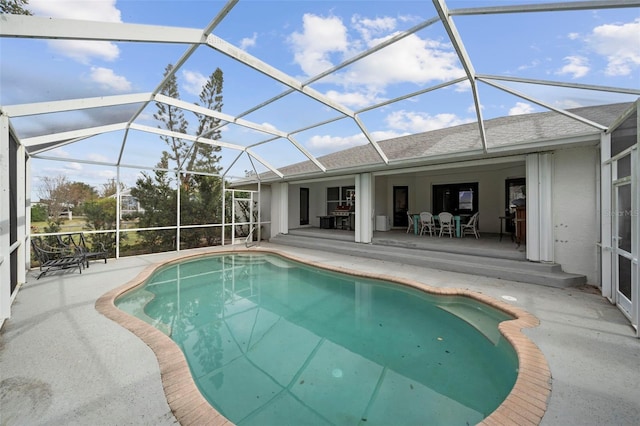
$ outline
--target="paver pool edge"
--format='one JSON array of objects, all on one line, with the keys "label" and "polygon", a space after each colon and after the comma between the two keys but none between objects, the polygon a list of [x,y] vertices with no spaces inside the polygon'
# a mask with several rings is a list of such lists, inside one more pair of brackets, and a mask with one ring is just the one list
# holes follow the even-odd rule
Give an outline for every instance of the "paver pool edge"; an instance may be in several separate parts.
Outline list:
[{"label": "paver pool edge", "polygon": [[167,401],[177,420],[184,425],[228,425],[233,424],[211,406],[198,389],[192,377],[186,360],[181,350],[168,336],[147,323],[126,313],[114,305],[117,297],[145,282],[158,268],[185,260],[214,254],[265,253],[275,254],[292,260],[323,269],[366,278],[379,279],[415,288],[431,294],[470,297],[512,315],[514,319],[501,322],[498,329],[513,347],[518,357],[519,367],[517,379],[511,391],[501,405],[479,424],[488,425],[509,423],[526,424],[539,424],[546,411],[551,391],[551,375],[546,359],[536,344],[523,334],[521,330],[539,325],[539,319],[526,311],[482,294],[464,289],[432,287],[416,281],[379,274],[373,274],[326,265],[300,258],[272,249],[251,248],[251,249],[214,250],[177,256],[169,261],[148,266],[131,281],[106,293],[97,300],[95,306],[99,312],[132,332],[147,344],[154,352],[158,360],[163,387]]}]

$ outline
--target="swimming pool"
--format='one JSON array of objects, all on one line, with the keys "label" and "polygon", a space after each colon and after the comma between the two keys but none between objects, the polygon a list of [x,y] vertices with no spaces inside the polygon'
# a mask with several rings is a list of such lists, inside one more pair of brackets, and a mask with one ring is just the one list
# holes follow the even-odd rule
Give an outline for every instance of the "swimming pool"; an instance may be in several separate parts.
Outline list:
[{"label": "swimming pool", "polygon": [[477,423],[496,409],[508,395],[517,378],[518,362],[513,348],[498,331],[497,324],[514,316],[466,297],[432,295],[416,289],[360,276],[342,275],[266,253],[224,255],[192,259],[160,268],[142,285],[118,298],[118,307],[154,325],[168,335],[182,348],[196,383],[209,402],[233,422],[239,424],[293,423],[316,424],[374,424],[404,423],[455,424]]},{"label": "swimming pool", "polygon": [[[384,279],[403,289],[416,288],[424,295],[465,296],[448,299],[478,300],[513,318],[499,323],[499,335],[510,343],[515,350],[519,364],[515,384],[506,398],[485,420],[491,423],[540,423],[546,410],[551,391],[551,376],[546,359],[535,343],[520,331],[524,328],[535,327],[540,323],[536,317],[516,306],[482,294],[463,289],[430,286],[424,283],[429,281],[426,276],[419,281],[367,272],[370,267],[354,258],[347,262],[321,253],[320,257],[307,254],[294,255],[285,250],[254,248],[250,250],[215,248],[207,252],[193,251],[178,253],[171,261],[150,265],[132,280],[106,293],[96,301],[96,310],[135,334],[153,350],[158,360],[162,382],[167,401],[173,413],[181,424],[213,424],[228,425],[229,421],[216,410],[205,398],[193,380],[191,369],[178,345],[167,336],[174,332],[165,327],[163,332],[149,324],[153,320],[142,311],[138,312],[145,320],[133,316],[116,307],[115,301],[125,295],[132,294],[131,290],[141,287],[150,277],[172,265],[184,263],[214,254],[248,253],[272,254],[306,264],[317,271],[333,270],[337,272],[348,272],[352,280],[369,279]],[[460,308],[456,302],[449,307],[473,323],[474,312]],[[488,339],[494,339],[495,333],[487,333],[480,321],[477,325]],[[310,260],[314,258],[331,259],[334,266]],[[345,369],[331,370],[331,375],[345,376]],[[407,401],[390,401],[390,406],[401,405]],[[417,403],[427,406],[428,402],[421,398]],[[360,424],[372,424],[372,420],[363,421],[360,417]],[[298,423],[310,423],[310,419],[306,418]],[[402,417],[398,417],[394,423],[399,424]],[[346,265],[348,269],[336,265]],[[300,385],[311,383],[306,381]]]}]

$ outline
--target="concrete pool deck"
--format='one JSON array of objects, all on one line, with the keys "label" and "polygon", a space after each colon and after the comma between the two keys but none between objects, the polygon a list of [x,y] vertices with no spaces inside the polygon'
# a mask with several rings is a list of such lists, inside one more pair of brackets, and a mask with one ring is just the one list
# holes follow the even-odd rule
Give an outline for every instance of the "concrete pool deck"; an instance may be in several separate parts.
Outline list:
[{"label": "concrete pool deck", "polygon": [[[35,271],[30,272],[12,307],[12,317],[5,322],[0,337],[0,423],[9,425],[64,424],[109,424],[164,425],[177,424],[163,391],[159,365],[154,354],[146,344],[127,330],[96,311],[95,302],[104,294],[128,282],[150,266],[185,254],[202,252],[197,249],[179,253],[167,253],[111,260],[106,264],[95,262],[81,274],[71,272],[57,273],[35,280]],[[330,266],[376,274],[392,275],[438,287],[454,287],[478,292],[531,313],[540,320],[540,326],[522,330],[540,349],[545,356],[552,375],[552,392],[541,425],[634,425],[640,423],[640,339],[636,339],[628,322],[615,306],[590,289],[560,289],[454,273],[369,259],[262,243],[262,248],[276,250]]]}]

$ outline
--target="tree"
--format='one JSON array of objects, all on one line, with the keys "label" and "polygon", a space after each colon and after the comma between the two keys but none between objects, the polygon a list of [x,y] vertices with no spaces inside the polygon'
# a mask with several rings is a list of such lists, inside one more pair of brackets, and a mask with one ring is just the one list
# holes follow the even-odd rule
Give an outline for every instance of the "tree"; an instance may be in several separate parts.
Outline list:
[{"label": "tree", "polygon": [[71,205],[69,188],[69,184],[65,175],[58,175],[56,176],[44,176],[40,178],[40,184],[38,189],[41,202],[46,205],[49,217],[52,222],[58,224],[62,222],[61,213]]},{"label": "tree", "polygon": [[[85,222],[85,228],[88,230],[115,230],[117,217],[116,212],[117,208],[116,206],[117,200],[114,198],[101,198],[103,199],[89,201],[84,204]],[[113,254],[115,249],[115,235],[112,233],[93,234],[90,238],[92,243],[101,242],[105,248],[109,253]]]},{"label": "tree", "polygon": [[[222,186],[222,178],[215,176],[208,176],[185,172],[178,175],[164,171],[157,171],[152,174],[143,172],[130,193],[139,200],[143,211],[140,215],[138,224],[142,227],[157,227],[174,225],[176,216],[177,186],[180,192],[181,208],[180,216],[182,225],[206,224],[219,222],[222,216],[221,206]],[[168,146],[157,165],[157,169],[169,169],[205,172],[219,174],[220,147],[205,143],[192,143],[176,135],[164,136],[160,137]],[[209,77],[201,92],[198,105],[211,110],[221,111],[222,107],[223,73],[218,67]],[[157,111],[153,116],[161,123],[157,126],[178,134],[186,134],[189,125],[180,108],[157,102]],[[195,247],[206,243],[211,245],[219,238],[220,229],[200,229],[184,230],[181,234],[181,242],[188,247]],[[141,232],[141,238],[146,246],[164,250],[175,248],[175,232],[159,230]],[[197,114],[198,120],[197,134],[212,140],[220,139],[220,120],[204,114]],[[173,73],[173,65],[169,64],[165,69],[166,85],[162,88],[161,93],[176,99],[180,98],[177,79]]]},{"label": "tree", "polygon": [[[136,182],[136,186],[131,189],[131,195],[137,198],[144,211],[139,217],[139,227],[146,228],[175,225],[176,221],[176,200],[177,194],[169,172],[158,170],[152,174],[142,173]],[[174,245],[174,232],[169,232],[162,230],[156,231],[143,231],[139,233],[142,244],[153,251],[164,251],[172,249]],[[164,152],[157,167],[166,169],[168,162],[168,153]]]},{"label": "tree", "polygon": [[[164,126],[158,125],[158,128],[164,128],[173,132],[187,134],[188,122],[185,118],[181,109],[172,105],[168,105],[160,102],[156,102],[157,111],[154,115],[154,118],[164,124]],[[170,151],[165,151],[168,159],[174,161],[177,170],[183,162],[189,147],[188,143],[185,140],[175,136],[165,136],[163,135],[159,137],[168,145]],[[178,88],[177,78],[173,72],[173,65],[169,64],[165,69],[164,76],[170,76],[161,91],[162,94],[175,99],[180,99]]]},{"label": "tree", "polygon": [[[116,194],[118,189],[118,184],[115,178],[110,178],[106,183],[102,184],[102,188],[100,192],[102,197],[106,198]],[[121,182],[119,184],[121,192],[127,187]]]},{"label": "tree", "polygon": [[[196,143],[193,148],[188,159],[185,170],[195,170],[219,173],[220,169],[218,165],[221,156],[213,154],[221,151],[221,147],[208,144]],[[199,97],[200,101],[198,105],[214,111],[221,112],[223,104],[222,100],[223,78],[223,73],[218,67],[210,76]],[[212,140],[218,140],[222,136],[219,128],[220,120],[203,114],[197,114],[199,123],[197,135],[205,137]]]},{"label": "tree", "polygon": [[73,210],[76,215],[82,213],[83,207],[85,203],[96,199],[98,195],[95,188],[83,182],[73,182],[68,185],[68,199],[69,203],[73,206]]},{"label": "tree", "polygon": [[46,207],[40,204],[36,204],[31,207],[31,221],[34,222],[43,222],[47,221],[48,218],[47,211]]},{"label": "tree", "polygon": [[0,13],[6,14],[27,15],[33,15],[26,7],[28,4],[28,0],[0,0]]},{"label": "tree", "polygon": [[[205,143],[190,143],[176,136],[160,136],[169,148],[168,155],[172,168],[191,171],[195,170],[212,173],[217,173],[221,168],[217,165],[221,158],[214,153],[221,151],[220,147]],[[195,104],[208,109],[220,112],[222,108],[223,73],[218,67],[209,77],[202,90],[199,97],[200,102]],[[153,116],[164,125],[157,126],[176,133],[186,133],[189,125],[180,108],[162,103],[156,102],[157,111]],[[219,119],[203,114],[196,114],[198,118],[198,128],[196,134],[211,140],[218,140],[221,136],[219,127],[220,123]],[[173,73],[173,65],[169,64],[165,69],[164,76],[171,75],[161,90],[162,94],[176,99],[180,99],[177,79]],[[188,187],[191,183],[191,174],[185,173],[181,178],[182,185]]]}]

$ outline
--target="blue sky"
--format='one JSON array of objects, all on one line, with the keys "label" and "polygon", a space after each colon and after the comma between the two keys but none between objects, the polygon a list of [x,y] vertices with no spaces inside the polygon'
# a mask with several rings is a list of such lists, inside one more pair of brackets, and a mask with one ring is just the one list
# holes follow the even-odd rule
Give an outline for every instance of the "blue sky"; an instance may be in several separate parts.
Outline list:
[{"label": "blue sky", "polygon": [[[453,18],[476,73],[636,89],[640,88],[640,12],[639,8],[588,11],[461,16]],[[431,1],[240,1],[212,33],[290,76],[305,81],[396,34],[437,15]],[[0,39],[0,105],[7,105],[120,94],[150,92],[156,88],[168,63],[175,63],[186,50],[185,45]],[[464,76],[463,68],[442,25],[438,22],[375,54],[311,85],[315,90],[354,111]],[[201,1],[29,0],[29,9],[37,16],[158,25],[203,29],[226,3],[221,1]],[[362,121],[375,141],[465,123],[477,119],[469,84],[458,84],[361,114]],[[224,113],[235,116],[286,90],[285,86],[205,46],[199,48],[177,74],[182,101],[196,102],[205,78],[219,66],[224,72]],[[289,132],[339,116],[337,112],[296,92],[243,118],[249,121]],[[14,124],[20,138],[120,120],[123,111],[114,108],[16,119]],[[367,142],[353,120],[343,120],[294,135],[297,141],[317,156]],[[635,96],[502,82],[503,84],[559,108],[635,100]],[[117,161],[123,135],[115,131],[46,153],[63,158],[96,161]],[[543,107],[480,83],[479,94],[484,118],[543,111]],[[96,186],[116,174],[114,169],[77,162],[62,163],[40,160],[34,161],[34,175],[65,173],[70,180],[84,180]],[[158,136],[133,131],[124,148],[122,164],[155,166],[164,147]],[[307,159],[284,140],[257,146],[254,151],[276,167]],[[271,139],[263,134],[237,126],[225,126],[222,141],[243,146]],[[450,1],[446,1],[449,9],[538,2],[486,1]],[[152,104],[136,122],[156,128],[152,115],[156,110]],[[241,175],[252,166],[245,158],[235,163],[232,175]],[[134,169],[122,169],[122,177],[130,186],[139,172]],[[237,154],[232,150],[224,150],[222,165],[228,167]],[[197,119],[187,113],[193,128]]]}]

